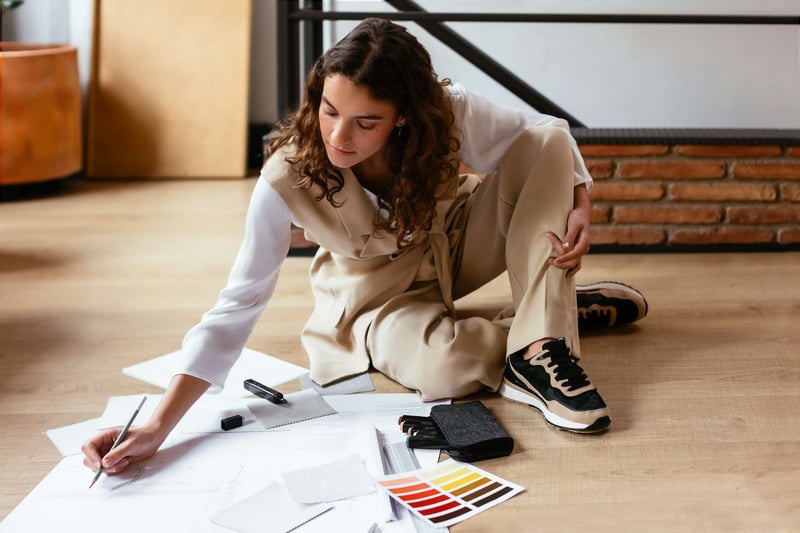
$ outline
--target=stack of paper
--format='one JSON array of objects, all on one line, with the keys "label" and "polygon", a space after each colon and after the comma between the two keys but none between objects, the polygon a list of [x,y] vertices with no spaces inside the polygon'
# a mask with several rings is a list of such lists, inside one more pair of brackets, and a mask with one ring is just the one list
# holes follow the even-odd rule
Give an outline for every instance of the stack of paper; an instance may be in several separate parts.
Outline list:
[{"label": "stack of paper", "polygon": [[[83,466],[80,444],[101,428],[123,425],[141,400],[141,395],[111,397],[101,417],[47,432],[50,438],[65,457],[0,525],[0,532],[29,533],[63,529],[63,524],[80,524],[81,532],[106,532],[112,523],[115,533],[139,532],[203,533],[287,531],[328,533],[368,531],[374,523],[382,533],[444,531],[440,529],[420,529],[421,518],[440,527],[455,522],[429,509],[424,499],[417,498],[410,506],[400,493],[407,486],[386,475],[384,445],[399,446],[405,437],[396,424],[401,414],[427,416],[433,403],[422,403],[416,394],[332,394],[312,388],[286,395],[288,405],[297,407],[295,413],[245,392],[240,382],[251,376],[274,387],[307,371],[258,352],[246,352],[222,394],[202,396],[179,423],[154,457],[134,464],[118,475],[103,475],[91,491],[87,488],[93,474]],[[481,498],[470,492],[459,499],[454,490],[447,495],[463,509],[464,518],[512,496],[522,489],[501,481],[506,493],[493,492]],[[166,387],[177,356],[171,354],[126,369],[126,373]],[[416,450],[416,460],[423,469],[437,466],[438,450]],[[147,421],[162,395],[150,395],[136,421],[139,425]],[[219,421],[233,414],[243,415],[243,426],[223,432]],[[437,485],[437,477],[429,471],[416,471],[406,477]],[[365,387],[363,377],[340,385],[344,389]],[[463,482],[478,471],[466,469],[455,476]],[[408,508],[390,505],[390,495]],[[446,494],[448,487],[439,483],[439,490]]]}]

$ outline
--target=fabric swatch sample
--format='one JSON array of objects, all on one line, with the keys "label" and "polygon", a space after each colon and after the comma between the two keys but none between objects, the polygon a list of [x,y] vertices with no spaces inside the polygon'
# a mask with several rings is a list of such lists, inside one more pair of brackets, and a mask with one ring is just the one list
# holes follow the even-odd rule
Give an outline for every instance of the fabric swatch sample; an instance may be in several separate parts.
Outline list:
[{"label": "fabric swatch sample", "polygon": [[326,386],[320,386],[311,380],[309,374],[300,375],[300,384],[303,389],[313,389],[322,395],[340,395],[374,391],[375,387],[368,372],[366,372],[349,378],[341,380]]},{"label": "fabric swatch sample", "polygon": [[343,459],[327,464],[309,467],[289,472],[282,473],[283,480],[290,495],[296,502],[308,504],[312,503],[329,502],[359,496],[373,492],[375,488],[374,483],[367,471],[360,456],[356,455],[351,455]]},{"label": "fabric swatch sample", "polygon": [[281,533],[290,531],[309,521],[331,509],[331,505],[319,504],[310,505],[298,503],[293,500],[284,486],[277,482],[272,482],[260,491],[211,516],[210,520],[216,524],[233,530],[240,533],[266,533],[270,532]]},{"label": "fabric swatch sample", "polygon": [[312,389],[307,389],[298,392],[285,395],[286,403],[280,404],[274,404],[266,400],[261,399],[247,403],[247,407],[266,429],[269,429],[337,413],[323,398],[320,394]]}]

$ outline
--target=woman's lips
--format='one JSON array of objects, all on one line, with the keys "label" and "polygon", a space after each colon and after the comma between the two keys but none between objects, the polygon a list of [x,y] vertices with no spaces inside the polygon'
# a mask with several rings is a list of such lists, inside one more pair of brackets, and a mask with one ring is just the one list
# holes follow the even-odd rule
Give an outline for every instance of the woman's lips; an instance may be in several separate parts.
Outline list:
[{"label": "woman's lips", "polygon": [[330,145],[333,150],[337,153],[344,155],[351,155],[355,153],[355,151],[350,151],[339,148],[333,145]]}]

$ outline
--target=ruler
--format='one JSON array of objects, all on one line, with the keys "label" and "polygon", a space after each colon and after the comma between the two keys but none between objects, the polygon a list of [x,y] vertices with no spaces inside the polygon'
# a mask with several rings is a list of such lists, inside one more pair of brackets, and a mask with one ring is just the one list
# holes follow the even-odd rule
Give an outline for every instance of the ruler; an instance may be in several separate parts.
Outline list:
[{"label": "ruler", "polygon": [[[381,446],[381,454],[384,461],[384,469],[387,474],[396,474],[416,470],[420,468],[417,458],[412,449],[408,448],[405,442],[396,442]],[[446,528],[437,528],[413,513],[409,512],[415,528],[418,533],[445,533],[449,530]],[[392,499],[391,501],[392,507],[396,515],[406,510]]]},{"label": "ruler", "polygon": [[387,474],[396,474],[415,470],[421,468],[413,451],[407,447],[406,442],[395,442],[383,446],[382,448]]}]

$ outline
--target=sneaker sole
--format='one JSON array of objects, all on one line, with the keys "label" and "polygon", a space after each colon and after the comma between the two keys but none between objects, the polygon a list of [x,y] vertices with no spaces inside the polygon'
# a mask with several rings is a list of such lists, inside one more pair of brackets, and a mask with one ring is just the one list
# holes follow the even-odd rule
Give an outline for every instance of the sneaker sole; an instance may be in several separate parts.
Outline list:
[{"label": "sneaker sole", "polygon": [[576,285],[576,291],[587,292],[591,292],[603,290],[607,290],[612,291],[616,289],[620,286],[625,287],[640,297],[644,305],[644,311],[642,318],[647,316],[649,309],[649,305],[643,294],[638,290],[626,284],[619,282],[603,281],[585,285]]},{"label": "sneaker sole", "polygon": [[596,420],[592,424],[586,425],[568,420],[550,411],[542,401],[526,392],[517,389],[514,385],[504,381],[498,391],[502,396],[515,401],[526,404],[539,410],[549,424],[557,429],[577,433],[596,433],[604,431],[609,427],[611,421],[609,416],[603,416]]}]

